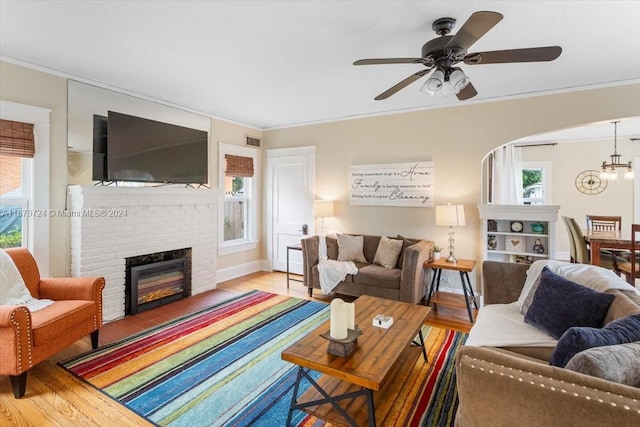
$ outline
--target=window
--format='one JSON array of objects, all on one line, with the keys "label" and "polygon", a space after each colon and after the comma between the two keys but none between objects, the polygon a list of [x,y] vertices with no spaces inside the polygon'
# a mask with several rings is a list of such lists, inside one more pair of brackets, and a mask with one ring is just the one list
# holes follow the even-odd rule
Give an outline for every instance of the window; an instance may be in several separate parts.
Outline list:
[{"label": "window", "polygon": [[550,204],[550,190],[549,186],[550,180],[550,166],[549,162],[522,162],[522,184],[523,204],[528,205],[539,205]]},{"label": "window", "polygon": [[29,218],[34,211],[28,209],[30,205],[31,191],[30,181],[33,159],[35,151],[33,124],[24,123],[8,120],[0,120],[0,248],[27,246],[29,227]]},{"label": "window", "polygon": [[219,186],[223,189],[220,200],[219,219],[219,248],[222,255],[255,248],[256,244],[255,240],[257,223],[256,213],[257,165],[257,150],[241,146],[225,144],[219,144]]},{"label": "window", "polygon": [[0,155],[0,248],[16,247],[25,246],[28,240],[28,210],[30,196],[29,183],[32,159]]}]

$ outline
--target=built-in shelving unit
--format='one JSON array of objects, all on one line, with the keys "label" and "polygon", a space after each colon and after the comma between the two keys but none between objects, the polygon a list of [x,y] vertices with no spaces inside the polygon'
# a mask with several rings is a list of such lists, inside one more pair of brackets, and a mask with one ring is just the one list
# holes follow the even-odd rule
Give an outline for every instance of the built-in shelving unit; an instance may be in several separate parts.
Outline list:
[{"label": "built-in shelving unit", "polygon": [[[483,260],[488,260],[508,262],[529,263],[539,259],[556,259],[556,225],[559,207],[554,205],[478,205],[482,222]],[[522,225],[522,231],[514,231],[511,227],[513,221],[519,221]]]}]

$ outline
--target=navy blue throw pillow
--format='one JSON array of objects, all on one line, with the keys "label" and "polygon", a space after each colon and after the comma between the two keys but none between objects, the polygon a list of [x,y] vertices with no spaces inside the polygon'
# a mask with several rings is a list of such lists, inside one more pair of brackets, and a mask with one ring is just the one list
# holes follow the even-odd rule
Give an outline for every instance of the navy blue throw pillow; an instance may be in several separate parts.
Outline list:
[{"label": "navy blue throw pillow", "polygon": [[609,307],[614,298],[613,295],[599,292],[573,282],[558,275],[545,267],[542,272],[539,286],[534,295],[533,300],[524,318],[525,322],[537,327],[558,340],[566,330],[573,326],[592,327],[601,327]]},{"label": "navy blue throw pillow", "polygon": [[554,366],[564,367],[574,355],[584,350],[595,347],[623,344],[640,341],[640,313],[615,320],[611,322],[602,328],[578,327],[569,328],[560,338],[549,363]]}]

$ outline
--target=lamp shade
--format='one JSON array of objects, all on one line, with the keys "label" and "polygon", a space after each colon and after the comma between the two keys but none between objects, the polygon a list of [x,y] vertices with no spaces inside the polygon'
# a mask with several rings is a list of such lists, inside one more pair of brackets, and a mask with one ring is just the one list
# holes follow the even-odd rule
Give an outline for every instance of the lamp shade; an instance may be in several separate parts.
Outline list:
[{"label": "lamp shade", "polygon": [[314,217],[334,217],[334,200],[315,200],[313,208],[314,212]]},{"label": "lamp shade", "polygon": [[435,217],[436,215],[436,225],[441,226],[464,226],[465,222],[464,205],[460,204],[456,205],[447,204],[449,205],[440,205],[436,206]]}]

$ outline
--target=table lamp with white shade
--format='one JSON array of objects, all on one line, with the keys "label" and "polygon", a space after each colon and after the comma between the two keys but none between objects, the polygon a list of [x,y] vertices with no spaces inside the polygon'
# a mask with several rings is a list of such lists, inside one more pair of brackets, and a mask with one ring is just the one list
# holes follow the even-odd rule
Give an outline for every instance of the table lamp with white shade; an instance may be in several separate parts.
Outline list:
[{"label": "table lamp with white shade", "polygon": [[440,205],[436,206],[435,217],[436,215],[436,225],[441,226],[449,226],[449,256],[446,261],[455,263],[457,260],[454,254],[454,233],[453,226],[464,226],[465,224],[464,205],[460,204],[456,205],[446,204],[448,205]]},{"label": "table lamp with white shade", "polygon": [[315,200],[313,208],[314,217],[321,217],[321,233],[324,234],[324,217],[334,217],[334,200]]}]

